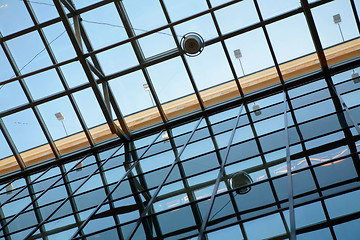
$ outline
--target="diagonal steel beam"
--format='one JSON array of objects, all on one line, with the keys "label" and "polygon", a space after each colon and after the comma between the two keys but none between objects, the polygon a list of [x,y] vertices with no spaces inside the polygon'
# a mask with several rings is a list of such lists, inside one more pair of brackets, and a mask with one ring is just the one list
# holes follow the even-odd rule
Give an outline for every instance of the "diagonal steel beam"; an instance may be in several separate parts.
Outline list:
[{"label": "diagonal steel beam", "polygon": [[[90,145],[90,146],[94,146],[94,141],[87,126],[78,106],[72,94],[68,94],[68,97],[77,117]],[[43,29],[39,29],[38,32],[48,54],[51,60],[54,65],[58,64],[57,60],[53,51],[52,50],[44,32]],[[57,66],[55,69],[63,86],[66,92],[70,89],[70,88],[61,69]],[[39,22],[31,5],[28,1],[25,1],[25,5],[35,25],[39,25]]]},{"label": "diagonal steel beam", "polygon": [[72,236],[71,239],[75,238],[82,230],[88,223],[92,218],[100,209],[105,202],[109,199],[111,195],[115,192],[122,182],[124,182],[126,178],[128,178],[131,173],[132,170],[137,166],[139,162],[145,155],[162,133],[162,130],[160,133],[153,141],[145,150],[137,161],[135,161],[131,167],[129,167],[127,171],[118,181],[114,186],[112,190],[108,193],[104,200],[100,203],[98,205],[88,217],[82,224],[78,229]]},{"label": "diagonal steel beam", "polygon": [[8,144],[19,166],[22,171],[25,168],[25,164],[21,157],[19,152],[8,131],[2,119],[0,117],[0,129],[2,132],[6,141]]},{"label": "diagonal steel beam", "polygon": [[170,167],[168,172],[153,194],[144,211],[142,212],[135,225],[132,229],[128,237],[127,236],[127,240],[132,239],[143,220],[153,206],[153,204],[155,201],[162,188],[166,182],[170,175],[172,171],[179,162],[182,154],[191,140],[199,126],[203,119],[204,118],[200,118],[200,119],[193,130],[192,131],[189,137],[186,142],[185,142],[178,155]]},{"label": "diagonal steel beam", "polygon": [[[118,121],[119,121],[120,125],[125,137],[129,136],[129,130],[119,106],[118,105],[113,93],[107,81],[102,81],[102,85],[106,104],[109,110],[111,105],[113,108]],[[93,72],[99,79],[104,80],[106,77],[103,71],[96,55],[97,54],[91,54],[90,57],[95,65],[91,64],[90,65],[91,69]],[[82,22],[81,18],[77,19],[77,20],[79,24],[80,32],[80,36],[84,43],[88,52],[93,52],[93,48],[83,25]],[[111,110],[110,113],[111,115]]]},{"label": "diagonal steel beam", "polygon": [[[32,109],[35,116],[50,147],[55,157],[55,158],[59,158],[60,154],[58,150],[44,121],[37,107],[38,106],[33,106]],[[14,58],[13,57],[10,50],[5,42],[0,43],[0,44],[16,76],[20,76],[21,75],[20,70],[17,65]],[[33,99],[31,93],[26,84],[24,80],[25,79],[19,79],[19,82],[22,89],[29,103],[32,104],[34,100]],[[0,33],[0,39],[2,36],[1,31]]]},{"label": "diagonal steel beam", "polygon": [[[144,65],[146,62],[144,55],[142,51],[139,43],[137,39],[135,39],[130,41],[136,56],[140,64],[142,72],[147,83],[150,91],[155,103],[158,110],[161,118],[164,124],[166,124],[168,120],[166,115],[163,109],[152,82],[149,74],[145,66]],[[130,39],[134,38],[136,35],[130,21],[122,2],[122,1],[118,0],[114,0],[115,5],[121,19],[125,28],[127,34],[129,38]]]},{"label": "diagonal steel beam", "polygon": [[[60,203],[56,209],[51,212],[48,216],[33,229],[29,232],[25,238],[26,239],[27,239],[31,236],[44,224],[68,201],[72,198],[81,187],[86,183],[96,174],[97,174],[104,165],[122,148],[123,144],[121,144],[118,148],[118,149],[113,152],[107,159],[100,164],[101,165],[91,173],[86,178],[76,189],[72,191],[70,195],[69,195]],[[77,168],[77,164],[75,164],[72,168],[65,173],[57,180],[52,184],[38,196],[37,195],[37,199],[44,195],[48,190],[53,188],[56,184],[71,172],[72,172]],[[78,164],[82,163],[89,155],[86,155],[82,160],[78,162]],[[14,220],[17,216],[16,216],[10,220]],[[23,209],[25,210],[28,206]],[[82,229],[78,231],[80,232]]]},{"label": "diagonal steel beam", "polygon": [[198,240],[202,240],[205,239],[204,235],[206,230],[207,224],[209,220],[210,216],[215,200],[216,196],[220,183],[221,180],[224,175],[225,169],[225,165],[227,161],[230,152],[231,146],[231,144],[235,135],[236,130],[240,119],[241,113],[243,109],[244,105],[241,105],[234,125],[227,146],[225,153],[224,161],[221,164],[219,172],[214,186],[210,201],[209,207],[204,218],[204,220],[201,226],[198,237]]},{"label": "diagonal steel beam", "polygon": [[65,12],[59,0],[53,0],[53,1],[58,12],[72,44],[81,64],[88,79],[90,83],[92,89],[99,104],[108,125],[112,133],[116,133],[123,141],[127,141],[127,140],[113,121],[110,114],[111,109],[108,109],[103,98],[96,82],[93,76],[89,65],[77,39],[75,34],[72,29],[71,25]]}]

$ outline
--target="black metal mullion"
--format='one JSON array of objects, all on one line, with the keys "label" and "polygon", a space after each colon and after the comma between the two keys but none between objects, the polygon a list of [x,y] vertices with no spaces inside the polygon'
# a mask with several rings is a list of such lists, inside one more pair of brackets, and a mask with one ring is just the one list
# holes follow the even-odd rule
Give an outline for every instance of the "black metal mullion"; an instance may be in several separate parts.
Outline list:
[{"label": "black metal mullion", "polygon": [[[219,37],[221,38],[220,42],[221,44],[230,68],[233,75],[240,95],[244,102],[246,101],[239,81],[236,72],[235,67],[233,66],[229,52],[225,43],[225,39],[223,39],[223,35],[221,31],[221,29],[215,15],[214,11],[211,11],[210,14],[217,32]],[[238,212],[238,207],[233,194],[229,193],[229,196],[231,200],[232,205],[235,211]],[[239,226],[245,240],[247,239],[247,236],[246,231],[242,223],[240,223]],[[217,153],[217,157],[220,164],[220,166],[223,160],[218,150]],[[208,4],[209,9],[213,9],[211,2],[208,0],[206,0],[207,6]],[[227,188],[230,188],[228,181],[225,181]],[[216,139],[214,137],[213,141],[216,145],[214,146],[217,147]],[[236,219],[241,220],[241,218],[238,214]],[[212,132],[211,126],[209,124],[209,130]],[[225,174],[225,170],[224,168],[224,172]]]},{"label": "black metal mullion", "polygon": [[[145,79],[153,98],[161,118],[164,124],[168,123],[167,122],[167,117],[163,109],[152,82],[149,74],[147,70],[143,65],[146,62],[139,43],[137,39],[135,40],[131,40],[131,44],[138,60]],[[131,23],[128,17],[125,9],[121,0],[114,0],[114,3],[121,19],[129,39],[131,39],[136,36],[136,35],[131,25]]]},{"label": "black metal mullion", "polygon": [[[218,33],[219,34],[221,43],[225,54],[229,65],[233,74],[239,92],[245,106],[246,114],[248,117],[252,131],[254,135],[256,143],[262,159],[264,166],[266,166],[266,162],[264,157],[263,154],[262,148],[258,139],[254,124],[251,117],[250,112],[246,103],[245,97],[239,80],[237,76],[236,72],[231,60],[230,55],[227,49],[227,47],[224,41],[225,39],[221,32],[220,27],[216,19],[214,12],[211,12],[212,18]],[[278,198],[275,189],[273,182],[270,182],[270,186],[276,202],[278,202]],[[288,227],[286,223],[285,218],[282,212],[280,214],[286,230],[288,231]],[[265,168],[266,173],[269,178],[270,174],[268,168]],[[211,3],[207,0],[207,3],[209,7],[211,7]],[[252,26],[257,26],[257,24],[256,24]],[[280,207],[280,205],[277,206]]]},{"label": "black metal mullion", "polygon": [[[301,3],[304,13],[310,32],[323,73],[331,96],[335,107],[336,111],[343,110],[335,88],[333,84],[327,62],[325,55],[316,27],[309,5],[307,0],[301,0]],[[356,152],[356,147],[354,143],[352,135],[349,129],[344,129],[344,134],[346,139],[348,143],[347,144],[351,152]],[[358,156],[352,156],[353,162],[359,178],[360,174],[360,164]],[[337,116],[342,127],[347,126],[347,124],[343,112],[338,112]],[[327,212],[326,206],[327,205],[323,204],[323,208],[326,216],[328,222],[330,218]],[[330,230],[333,239],[337,239],[336,235],[332,226],[331,225]]]},{"label": "black metal mullion", "polygon": [[178,155],[170,167],[168,172],[153,194],[145,209],[141,214],[139,218],[136,222],[135,226],[130,233],[127,239],[128,240],[132,238],[140,225],[142,221],[147,214],[151,208],[156,199],[157,196],[165,183],[170,175],[176,164],[180,161],[180,157],[188,144],[190,141],[196,130],[200,124],[203,119],[204,118],[200,118],[200,119],[187,140],[184,144]]},{"label": "black metal mullion", "polygon": [[[230,56],[225,43],[224,40],[225,40],[221,32],[220,28],[218,24],[215,16],[213,12],[212,13],[212,17],[218,33],[221,39],[221,44],[222,42],[223,49],[228,61],[228,63],[232,71],[237,86],[241,97],[243,99],[243,103],[245,106],[246,113],[248,117],[252,131],[254,135],[256,144],[261,156],[262,161],[265,167],[266,161],[263,155],[263,153],[262,148],[257,136],[256,130],[253,123],[248,106],[247,106],[245,98],[240,82],[238,78],[234,67],[231,61]],[[270,182],[270,186],[274,197],[276,202],[278,202],[278,198],[275,189],[273,182]],[[281,212],[280,214],[286,230],[288,231],[288,226],[286,223],[285,218],[283,213]],[[270,177],[270,173],[268,169],[266,168],[265,170],[268,177]],[[264,22],[260,20],[260,25],[264,27]],[[207,0],[209,6],[211,6],[211,3]],[[257,24],[253,25],[256,26]],[[280,207],[280,205],[277,206]]]},{"label": "black metal mullion", "polygon": [[216,194],[218,190],[220,183],[221,180],[224,174],[225,169],[225,165],[227,161],[230,152],[231,146],[232,141],[233,143],[233,138],[234,138],[238,123],[239,123],[240,117],[244,106],[242,105],[241,105],[233,128],[226,149],[225,153],[225,157],[222,163],[221,164],[219,172],[215,183],[211,197],[208,211],[207,211],[198,236],[198,240],[203,240],[206,229],[215,200]]},{"label": "black metal mullion", "polygon": [[356,7],[354,1],[355,0],[350,0],[350,2],[354,16],[356,24],[357,24],[358,33],[360,34],[360,22]]},{"label": "black metal mullion", "polygon": [[[68,196],[72,195],[72,189],[70,183],[70,182],[66,173],[66,169],[62,163],[59,167],[64,184],[64,186],[68,195]],[[80,225],[81,223],[81,218],[78,212],[78,209],[75,200],[72,198],[69,199],[69,200],[72,211],[75,219],[76,225]],[[76,162],[75,167],[77,164]],[[40,226],[43,227],[44,225]],[[82,234],[84,234],[83,231]]]},{"label": "black metal mullion", "polygon": [[[100,175],[105,193],[108,194],[110,191],[108,183],[105,175],[104,172],[103,166],[101,166],[101,160],[97,152],[93,155],[95,156],[96,163],[99,169]],[[115,224],[119,227],[116,227],[117,233],[120,240],[122,240],[124,239],[123,234],[121,229],[122,228],[117,225],[120,225],[120,219],[118,215],[114,215],[113,217]],[[109,199],[109,204],[110,210],[116,209],[115,208],[112,196],[110,196]],[[81,230],[80,235],[83,235],[82,231]],[[81,224],[77,225],[80,226],[80,225]]]},{"label": "black metal mullion", "polygon": [[[325,78],[335,109],[338,111],[338,117],[340,125],[344,128],[344,134],[348,141],[348,145],[351,152],[356,152],[357,149],[353,140],[353,136],[350,130],[345,128],[348,126],[344,113],[339,111],[344,109],[352,121],[352,114],[348,110],[342,98],[337,91],[332,81],[331,74],[327,62],[323,48],[318,34],[314,20],[308,4],[307,0],[301,0],[301,4],[304,10],[304,14],[309,28],[310,32],[319,60],[322,70],[324,74]],[[354,156],[352,157],[355,169],[360,179],[360,161],[359,156]]]},{"label": "black metal mullion", "polygon": [[[223,161],[220,152],[215,135],[213,131],[211,123],[208,117],[206,116],[204,117],[213,143],[218,162],[220,166]],[[236,203],[235,196],[231,193],[228,194],[231,201],[232,206],[235,212],[239,212],[238,204]],[[243,224],[241,223],[240,222],[239,226],[243,236],[244,240],[247,240],[248,238]],[[229,189],[230,191],[231,187],[229,181],[226,179],[224,179],[224,182],[228,191]],[[241,220],[241,216],[237,214],[236,217],[238,220],[239,221]],[[224,171],[224,175],[227,175],[226,172],[225,168]]]},{"label": "black metal mullion", "polygon": [[[190,202],[194,202],[196,199],[194,192],[195,191],[192,191],[187,179],[185,170],[181,161],[179,161],[178,164],[179,171],[181,178],[182,183],[183,183],[186,194]],[[199,207],[198,204],[193,204],[191,205],[190,205],[195,221],[196,225],[200,228],[202,221],[201,212]],[[174,140],[173,135],[171,129],[167,129],[169,140],[173,151],[176,158],[178,158],[179,154],[176,144]]]},{"label": "black metal mullion", "polygon": [[[35,116],[43,132],[52,151],[55,156],[55,158],[59,158],[60,154],[56,146],[55,145],[46,125],[45,124],[43,119],[37,107],[38,106],[33,106],[32,109]],[[6,43],[2,42],[1,45],[6,56],[16,76],[21,76],[20,71]],[[19,78],[19,82],[21,87],[24,92],[27,99],[30,104],[33,103],[33,99],[29,90],[24,80]],[[0,32],[0,37],[1,39],[2,35]]]},{"label": "black metal mullion", "polygon": [[[248,117],[252,131],[254,135],[256,144],[260,154],[264,166],[266,166],[266,161],[264,157],[262,148],[257,135],[255,127],[250,114],[250,111],[247,105],[247,101],[246,100],[239,80],[236,73],[235,68],[232,63],[229,52],[228,53],[227,47],[224,41],[225,39],[221,32],[220,28],[218,24],[215,16],[213,12],[210,13],[212,13],[212,17],[218,33],[220,37],[220,40],[230,68],[232,72],[235,79],[236,84],[241,97],[242,102],[245,108],[247,117]],[[278,202],[278,198],[275,189],[273,182],[271,180],[270,185],[275,201]],[[280,214],[286,230],[288,231],[288,227],[286,223],[285,218],[282,212]],[[270,173],[268,169],[269,168],[265,168],[266,173],[268,177],[270,177]],[[207,0],[209,6],[211,6],[211,3]],[[257,26],[257,24],[256,24],[252,26]],[[280,205],[277,206],[280,207]]]},{"label": "black metal mullion", "polygon": [[[286,159],[287,169],[288,191],[289,210],[290,228],[290,240],[296,240],[296,229],[295,214],[294,208],[293,187],[293,181],[291,169],[292,169],[290,155],[291,157],[290,148],[290,138],[288,128],[288,123],[287,102],[287,96],[284,89],[284,98],[283,102],[284,106],[284,120],[286,144]],[[283,224],[287,225],[286,222]]]},{"label": "black metal mullion", "polygon": [[[94,146],[94,141],[91,135],[83,117],[74,98],[72,94],[67,95],[73,108],[88,141],[91,146]],[[54,54],[46,37],[42,28],[41,27],[38,31],[38,32],[43,43],[51,60],[54,65],[58,64],[58,63]],[[65,79],[65,77],[60,67],[55,67],[55,69],[64,88],[67,92],[70,89]],[[36,25],[40,24],[34,12],[32,7],[27,0],[26,2],[25,0],[25,5],[35,25]]]},{"label": "black metal mullion", "polygon": [[[262,25],[263,31],[269,47],[273,60],[275,64],[278,75],[284,91],[285,97],[284,101],[287,101],[289,106],[291,115],[293,119],[295,126],[301,140],[301,144],[302,148],[305,153],[308,152],[303,141],[303,137],[298,125],[292,106],[282,74],[278,63],[275,54],[274,50],[271,43],[270,38],[264,24]],[[291,235],[291,239],[296,239],[296,229],[294,215],[295,215],[294,208],[293,198],[292,194],[293,188],[291,187],[292,183],[292,175],[288,173],[289,197],[289,205],[290,203],[289,210],[290,215]],[[311,174],[318,192],[319,196],[322,197],[322,193],[319,190],[320,186],[316,175],[314,169],[310,169]],[[324,201],[321,201],[322,207],[327,220],[329,220],[329,214],[326,206]],[[254,2],[259,17],[261,22],[263,22],[262,15],[260,9],[256,0]],[[288,172],[292,171],[291,170],[291,163],[290,158],[288,161],[289,153],[288,144],[286,150],[287,152]],[[310,166],[311,162],[308,155],[306,154],[305,159]],[[288,132],[286,129],[287,141],[287,145],[289,140],[288,137]],[[283,219],[285,227],[287,228],[287,225],[284,219]],[[286,124],[288,123],[286,118]],[[287,119],[287,115],[285,115]]]},{"label": "black metal mullion", "polygon": [[[145,203],[141,199],[139,191],[139,187],[142,188],[142,186],[134,176],[134,175],[131,170],[129,173],[128,179],[132,194],[138,208],[139,215],[141,215],[142,211],[144,211],[146,203],[149,199],[148,195],[148,191],[144,193]],[[150,219],[146,219],[146,220],[143,226],[144,226],[144,230],[146,237],[146,239],[153,239],[153,231],[151,221]],[[126,143],[125,146],[125,162],[131,162],[131,151],[132,151],[130,143]],[[126,164],[124,164],[125,170],[129,172],[129,166]],[[139,171],[139,164],[134,168],[138,171]],[[161,232],[156,231],[158,235],[161,235]],[[160,230],[160,228],[157,229]]]},{"label": "black metal mullion", "polygon": [[[26,238],[27,238],[31,236],[35,233],[37,229],[49,220],[70,198],[73,198],[74,194],[92,177],[97,173],[100,167],[101,167],[108,162],[113,155],[117,153],[117,151],[124,145],[122,145],[116,150],[115,150],[113,154],[96,169],[90,174],[87,177],[76,189],[72,191],[72,193],[65,198],[58,207],[49,214],[42,222],[38,224],[38,226],[29,233],[28,234]],[[78,164],[80,164],[85,160],[87,156],[84,158],[76,164],[68,171],[63,175],[67,177],[68,174],[76,169]],[[38,196],[38,198],[42,196],[44,194],[58,182],[62,179],[64,179],[62,175],[60,178],[51,185],[43,192]],[[79,232],[83,229],[81,229],[77,232]]]},{"label": "black metal mullion", "polygon": [[[203,111],[205,108],[204,104],[203,99],[202,99],[197,86],[194,78],[191,71],[184,54],[181,54],[180,56],[185,67],[187,73],[189,77],[190,81],[195,93],[196,97],[201,108]],[[168,12],[164,2],[163,0],[160,0],[160,4],[167,21],[170,26],[171,33],[179,51],[182,52],[180,44],[180,42],[179,42],[175,31],[174,26],[170,25],[171,24],[171,20]]]},{"label": "black metal mullion", "polygon": [[[150,191],[149,193],[148,188],[146,180],[143,173],[142,168],[140,164],[138,164],[135,168],[140,182],[138,182],[136,178],[133,178],[135,181],[136,186],[138,190],[140,190],[143,196],[146,200],[147,203],[151,198]],[[153,224],[154,226],[155,231],[158,236],[162,236],[162,232],[158,218],[155,216],[154,218],[150,219],[149,220],[147,224]],[[131,141],[129,146],[130,148],[131,156],[129,156],[129,159],[133,158],[133,161],[137,161],[139,158],[138,153],[137,155],[136,147],[133,141]],[[145,207],[144,203],[142,203],[141,206],[141,211],[139,212],[139,216]],[[154,211],[153,207],[149,210],[154,213]],[[132,180],[132,179],[130,175],[129,174],[130,179],[128,180]],[[146,190],[146,191],[143,190],[147,189]]]},{"label": "black metal mullion", "polygon": [[118,131],[119,129],[113,121],[109,113],[111,109],[107,109],[107,107],[102,97],[101,93],[93,76],[88,63],[81,48],[77,39],[72,29],[69,21],[59,0],[53,0],[56,8],[62,20],[64,26],[72,44],[81,64],[88,79],[90,83],[90,85],[97,100],[104,116],[109,127],[112,133],[115,133],[121,138],[125,141],[127,141],[125,137]]},{"label": "black metal mullion", "polygon": [[9,146],[21,170],[22,170],[25,168],[25,164],[18,150],[9,133],[1,117],[0,120],[0,128],[3,134],[5,139]]},{"label": "black metal mullion", "polygon": [[[4,239],[7,240],[11,240],[11,239],[8,227],[6,227],[2,230],[4,237]],[[0,224],[2,225],[6,224],[5,220],[5,216],[1,207],[0,208]]]},{"label": "black metal mullion", "polygon": [[[79,233],[87,224],[91,219],[97,212],[101,208],[105,201],[107,201],[107,200],[125,179],[126,178],[130,175],[131,171],[135,168],[141,158],[144,156],[154,143],[158,137],[160,136],[162,132],[161,131],[159,135],[157,138],[155,138],[153,142],[147,147],[138,160],[138,161],[134,162],[133,164],[128,170],[118,181],[115,185],[113,189],[109,193],[102,202],[98,204],[98,205],[95,209],[89,216],[82,224],[78,229],[73,235],[71,238],[75,238]],[[101,164],[103,165],[108,161],[106,161]]]},{"label": "black metal mullion", "polygon": [[[290,98],[289,98],[282,73],[276,57],[274,49],[271,42],[270,37],[264,23],[264,20],[259,6],[257,0],[253,0],[257,12],[266,41],[270,52],[281,84],[283,88],[284,94],[284,105],[285,109],[284,116],[284,130],[286,138],[286,149],[287,171],[291,171],[290,148],[289,144],[287,112],[287,103],[285,102],[290,102]],[[290,226],[290,230],[288,229],[288,225],[284,216],[284,212],[280,212],[281,218],[283,222],[285,228],[288,233],[290,232],[290,239],[295,240],[296,238],[295,214],[294,210],[293,191],[293,186],[292,175],[288,172],[288,182],[289,210]],[[278,201],[277,193],[273,191],[276,201]],[[273,184],[271,182],[271,187]],[[277,206],[280,207],[280,205]]]},{"label": "black metal mullion", "polygon": [[[61,178],[59,178],[55,181],[43,191],[33,200],[23,208],[9,220],[6,224],[2,226],[0,230],[1,230],[7,226],[13,221],[23,212],[29,207],[33,204],[34,201],[36,201],[45,194],[51,189],[61,180],[62,180],[62,176],[59,177]],[[80,161],[81,162],[86,159],[87,155]],[[37,226],[36,230],[40,227],[41,223]],[[71,169],[72,170],[76,168],[76,165]]]},{"label": "black metal mullion", "polygon": [[[123,116],[119,107],[115,99],[110,87],[107,82],[103,81],[102,83],[104,91],[104,95],[109,98],[107,102],[108,108],[111,114],[110,102],[111,103],[117,118],[124,133],[125,138],[129,132],[128,127],[126,123],[123,118]],[[96,55],[94,54],[90,55],[90,57],[95,65],[89,64],[91,69],[99,78],[100,79],[104,79],[105,75],[98,60]],[[80,18],[79,21],[80,34],[83,40],[88,52],[92,52],[93,48]]]},{"label": "black metal mullion", "polygon": [[[37,222],[38,223],[40,223],[42,220],[42,215],[40,211],[39,205],[36,198],[35,192],[31,183],[31,180],[29,176],[26,176],[25,179],[27,188],[29,192],[29,196],[31,200],[33,209]],[[44,226],[41,226],[40,231],[41,234],[43,239],[45,240],[49,239],[48,238],[46,234],[46,230]]]}]

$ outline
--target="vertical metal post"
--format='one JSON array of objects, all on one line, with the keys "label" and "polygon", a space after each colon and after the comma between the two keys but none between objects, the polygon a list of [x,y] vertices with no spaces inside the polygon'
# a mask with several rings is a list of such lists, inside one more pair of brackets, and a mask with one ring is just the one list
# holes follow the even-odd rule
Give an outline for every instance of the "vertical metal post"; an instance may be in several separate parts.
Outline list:
[{"label": "vertical metal post", "polygon": [[284,105],[284,121],[286,144],[286,156],[287,170],[288,190],[289,207],[290,227],[290,240],[296,240],[296,234],[295,213],[294,209],[293,188],[293,181],[291,171],[290,147],[290,143],[288,127],[287,106],[287,101],[286,94],[284,91],[284,101],[283,99]]},{"label": "vertical metal post", "polygon": [[203,222],[198,236],[198,240],[203,240],[204,238],[204,233],[206,229],[208,221],[209,221],[210,214],[212,210],[214,204],[215,198],[215,196],[218,190],[221,179],[225,170],[225,165],[227,161],[230,152],[231,146],[231,144],[235,135],[236,129],[239,122],[241,113],[244,105],[241,105],[241,106],[238,113],[236,121],[232,130],[232,132],[226,149],[224,161],[222,163],[220,167],[219,173],[215,183],[210,202],[210,206],[207,212]]}]

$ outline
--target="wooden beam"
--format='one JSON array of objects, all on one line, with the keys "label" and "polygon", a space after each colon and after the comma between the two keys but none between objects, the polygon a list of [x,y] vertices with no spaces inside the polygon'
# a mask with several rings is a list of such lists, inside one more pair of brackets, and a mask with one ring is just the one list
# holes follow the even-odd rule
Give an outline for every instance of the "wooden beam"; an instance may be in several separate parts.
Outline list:
[{"label": "wooden beam", "polygon": [[[316,53],[281,64],[280,67],[284,80],[287,80],[321,69]],[[249,93],[269,86],[280,82],[275,67],[274,67],[240,78],[239,80],[243,89],[244,93]],[[360,38],[329,48],[324,51],[329,66],[338,63],[360,56]],[[205,106],[213,105],[227,100],[239,96],[235,81],[232,81],[201,91],[200,94],[203,99]],[[167,117],[169,119],[192,112],[201,108],[194,93],[193,94],[164,104],[162,106]],[[163,122],[156,107],[154,107],[123,118],[131,132],[157,123]],[[84,133],[81,132],[56,141],[54,142],[62,155],[68,153],[90,146]],[[20,153],[27,166],[54,158],[54,156],[48,144]],[[112,133],[107,123],[93,128],[90,131],[95,143],[101,142],[118,136]],[[4,174],[19,169],[13,156],[0,160],[0,174]]]}]

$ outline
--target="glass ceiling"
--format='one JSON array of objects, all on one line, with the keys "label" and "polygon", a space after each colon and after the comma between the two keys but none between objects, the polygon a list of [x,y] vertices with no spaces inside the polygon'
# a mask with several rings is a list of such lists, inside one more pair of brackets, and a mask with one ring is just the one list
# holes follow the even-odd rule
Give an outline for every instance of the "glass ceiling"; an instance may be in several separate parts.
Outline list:
[{"label": "glass ceiling", "polygon": [[[0,0],[0,173],[4,174],[45,160],[57,158],[83,148],[92,147],[109,139],[120,138],[124,141],[131,139],[134,133],[155,124],[165,125],[176,117],[201,111],[230,99],[243,98],[250,93],[307,74],[321,70],[320,61],[304,13],[304,9],[298,0],[246,0],[242,1],[194,0],[103,0],[38,0],[34,1],[18,0]],[[349,0],[308,1],[328,66],[359,56],[360,52],[359,23],[360,2]],[[182,36],[190,32],[196,32],[205,39],[205,49],[198,57],[187,57],[181,49],[180,43]],[[241,59],[236,59],[233,52],[240,48],[242,55]],[[333,16],[340,13],[341,23],[334,23]],[[59,119],[55,113],[61,113]]]}]

